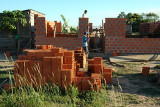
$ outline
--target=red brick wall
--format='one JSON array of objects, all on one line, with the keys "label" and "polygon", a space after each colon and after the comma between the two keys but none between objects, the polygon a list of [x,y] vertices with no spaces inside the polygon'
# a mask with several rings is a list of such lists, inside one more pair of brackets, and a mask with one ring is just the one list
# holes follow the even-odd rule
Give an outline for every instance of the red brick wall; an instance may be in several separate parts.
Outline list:
[{"label": "red brick wall", "polygon": [[105,29],[105,52],[116,52],[118,51],[122,53],[159,53],[160,51],[160,38],[127,38],[125,37],[126,19],[122,18],[106,18],[104,29]]},{"label": "red brick wall", "polygon": [[157,22],[155,22],[155,26],[154,27],[154,23],[140,23],[139,28],[139,34],[143,35],[152,34],[154,30],[154,33],[157,34],[157,33],[160,34],[160,21]]},{"label": "red brick wall", "polygon": [[[36,14],[35,17],[35,37],[36,35],[35,39],[36,43],[35,41],[35,45],[52,45],[56,47],[61,47],[67,49],[76,49],[78,47],[82,47],[82,37],[85,30],[88,30],[88,18],[80,18],[80,22],[79,26],[80,24],[79,30],[80,28],[79,34],[80,36],[79,37],[77,36],[73,37],[75,36],[72,36],[68,37],[70,36],[65,37],[65,36],[62,37],[58,36],[60,37],[55,37],[51,36],[47,37],[47,36],[49,32],[47,29],[46,31],[46,21],[45,17],[38,17]],[[51,33],[52,31],[52,30],[50,31]],[[49,25],[48,28],[50,27]]]}]

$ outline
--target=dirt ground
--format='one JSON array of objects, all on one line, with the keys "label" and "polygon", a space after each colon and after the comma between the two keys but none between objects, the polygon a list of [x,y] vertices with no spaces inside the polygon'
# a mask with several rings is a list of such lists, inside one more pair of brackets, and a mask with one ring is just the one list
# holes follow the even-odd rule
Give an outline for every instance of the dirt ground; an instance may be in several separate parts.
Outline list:
[{"label": "dirt ground", "polygon": [[[113,68],[114,70],[113,74],[112,84],[118,92],[124,93],[123,94],[124,96],[129,95],[134,98],[136,98],[136,101],[134,105],[128,105],[131,106],[141,107],[144,106],[151,107],[155,106],[160,106],[160,83],[157,82],[157,69],[154,69],[155,66],[160,64],[160,61],[141,62],[126,62],[114,63],[114,64],[109,62],[106,60],[104,60],[104,63],[107,68]],[[151,67],[150,74],[149,76],[144,77],[141,75],[142,67],[143,67],[146,66]]]},{"label": "dirt ground", "polygon": [[[103,57],[103,62],[107,68],[113,68],[114,70],[113,75],[112,73],[113,78],[112,80],[112,84],[107,86],[108,88],[114,87],[115,91],[116,91],[123,95],[123,100],[124,100],[129,103],[131,102],[132,103],[127,106],[131,107],[141,107],[143,106],[152,107],[156,106],[154,107],[160,106],[160,84],[158,83],[157,82],[156,69],[154,69],[155,66],[160,64],[160,61],[141,62],[126,62],[112,63],[108,61],[108,57],[104,54],[103,53],[99,54],[95,54],[93,52],[90,56],[90,58],[97,57]],[[8,72],[9,71],[3,70],[7,68],[10,72],[10,70],[13,71],[14,64],[13,61],[17,59],[16,57],[10,58],[7,61],[4,55],[5,54],[0,54],[0,87],[2,87],[4,83],[4,81],[8,80]],[[144,77],[141,75],[142,67],[145,67],[143,66],[147,66],[151,67],[150,75],[146,77]],[[127,100],[128,97],[133,100]]]}]

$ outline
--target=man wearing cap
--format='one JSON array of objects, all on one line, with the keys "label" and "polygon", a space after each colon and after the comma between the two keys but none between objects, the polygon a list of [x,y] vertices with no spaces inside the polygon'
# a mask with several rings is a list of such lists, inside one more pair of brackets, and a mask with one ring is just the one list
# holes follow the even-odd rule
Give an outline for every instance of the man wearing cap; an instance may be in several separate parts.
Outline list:
[{"label": "man wearing cap", "polygon": [[88,53],[89,55],[88,47],[88,43],[90,38],[88,37],[88,33],[89,32],[85,31],[83,36],[82,39],[83,49],[85,52],[88,60]]}]

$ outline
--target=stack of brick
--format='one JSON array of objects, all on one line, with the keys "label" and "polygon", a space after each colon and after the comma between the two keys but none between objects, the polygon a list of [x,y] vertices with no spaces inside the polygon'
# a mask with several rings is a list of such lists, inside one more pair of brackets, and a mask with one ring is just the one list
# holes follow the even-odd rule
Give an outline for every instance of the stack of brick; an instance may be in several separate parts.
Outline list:
[{"label": "stack of brick", "polygon": [[[15,67],[14,71],[15,83],[16,86],[24,86],[31,85],[31,84],[36,87],[41,85],[45,85],[47,83],[53,83],[64,88],[69,89],[71,84],[72,85],[74,84],[78,87],[79,91],[83,91],[92,90],[100,91],[101,87],[101,75],[96,73],[96,72],[93,73],[89,76],[84,75],[84,72],[79,72],[80,64],[75,59],[76,52],[74,51],[82,51],[81,47],[76,49],[78,50],[70,50],[59,48],[54,47],[51,45],[43,45],[41,46],[36,46],[37,49],[33,50],[25,50],[27,53],[27,55],[19,55],[17,61],[15,61]],[[79,59],[82,57],[80,56],[79,55],[80,58],[76,57]],[[87,60],[84,57],[83,60]],[[82,55],[85,56],[85,54]]]},{"label": "stack of brick", "polygon": [[104,63],[103,65],[102,62],[102,58],[100,57],[94,57],[94,59],[89,59],[88,62],[88,75],[92,75],[92,73],[101,74],[102,76],[102,82],[104,82],[108,84],[111,84],[112,80],[112,69],[106,68],[105,67]]},{"label": "stack of brick", "polygon": [[[67,77],[67,80],[69,76],[71,82],[74,77],[75,73],[77,69],[75,64],[76,64],[74,57],[74,51],[69,51],[64,49],[58,48],[53,47],[49,45],[44,45],[43,44],[42,49],[33,50],[29,50],[27,51],[27,55],[21,55],[19,56],[17,61],[15,61],[15,62],[17,66],[15,66],[15,71],[14,73],[16,85],[20,86],[20,85],[18,82],[20,79],[18,75],[19,75],[22,77],[26,77],[28,81],[29,84],[32,84],[37,85],[36,82],[39,83],[38,77],[43,77],[43,83],[53,82],[55,85],[61,84],[61,77],[64,77],[64,75],[72,74]],[[31,80],[35,81],[33,82],[33,84]],[[24,85],[25,84],[20,84],[22,85]],[[64,72],[68,71],[67,72],[67,73]],[[30,73],[30,77],[29,75]]]},{"label": "stack of brick", "polygon": [[75,53],[75,60],[80,64],[80,68],[85,68],[86,64],[86,54],[84,52],[82,48],[76,48]]},{"label": "stack of brick", "polygon": [[[71,85],[73,85],[77,86],[79,91],[83,91],[92,90],[101,91],[101,75],[106,79],[106,83],[111,83],[111,70],[109,69],[105,69],[103,64],[102,63],[102,58],[100,57],[96,57],[93,59],[88,60],[88,71],[89,72],[85,73],[84,72],[79,70],[80,66],[79,62],[80,62],[81,58],[86,61],[87,60],[83,57],[87,57],[83,53],[82,48],[78,48],[75,50],[70,50],[54,47],[51,45],[43,45],[41,46],[36,46],[37,49],[33,50],[24,50],[28,53],[25,55],[19,55],[17,61],[15,61],[15,67],[14,71],[15,83],[16,86],[24,86],[31,85],[31,84],[36,87],[41,85],[45,85],[47,83],[53,83],[58,86],[61,86],[62,88],[69,89]],[[82,55],[76,56],[79,51],[78,55],[79,54],[81,54]],[[81,62],[81,65],[85,64]],[[77,58],[77,61],[74,59]]]},{"label": "stack of brick", "polygon": [[101,75],[99,74],[94,73],[90,76],[79,76],[81,77],[77,76],[75,77],[73,81],[73,85],[74,85],[79,88],[77,89],[80,91],[86,91],[90,90],[101,91]]}]

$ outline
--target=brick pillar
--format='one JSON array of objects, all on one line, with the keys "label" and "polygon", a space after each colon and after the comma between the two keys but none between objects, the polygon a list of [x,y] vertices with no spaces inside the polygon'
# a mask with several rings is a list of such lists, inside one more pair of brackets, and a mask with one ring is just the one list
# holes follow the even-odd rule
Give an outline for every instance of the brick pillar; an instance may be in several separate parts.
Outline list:
[{"label": "brick pillar", "polygon": [[79,18],[79,37],[82,37],[83,36],[85,31],[89,32],[89,18]]},{"label": "brick pillar", "polygon": [[47,26],[46,21],[45,17],[38,17],[38,16],[36,13],[34,16],[34,33],[36,37],[42,37],[46,36],[47,33],[46,24]]}]

